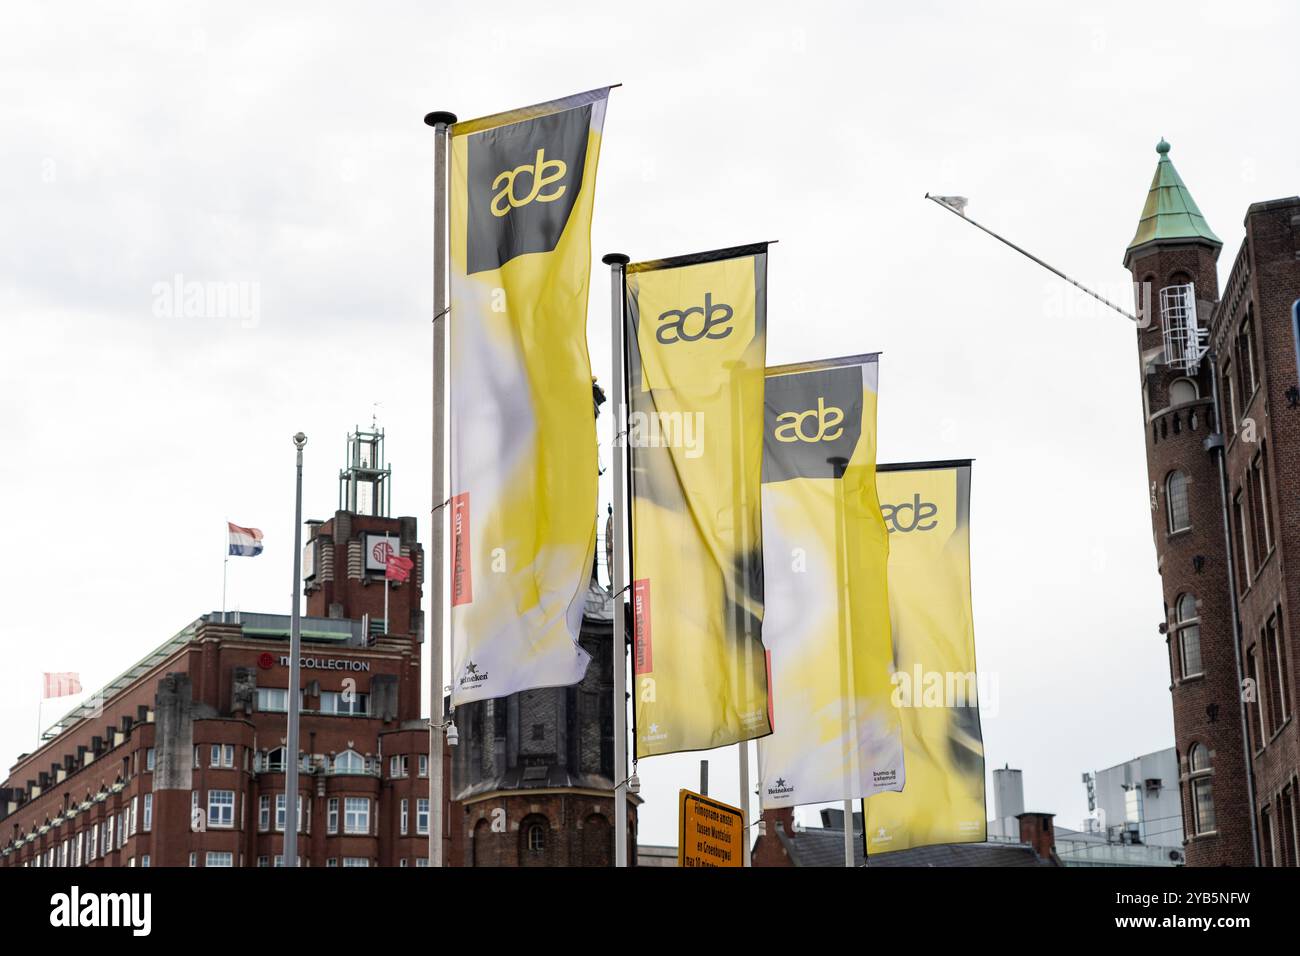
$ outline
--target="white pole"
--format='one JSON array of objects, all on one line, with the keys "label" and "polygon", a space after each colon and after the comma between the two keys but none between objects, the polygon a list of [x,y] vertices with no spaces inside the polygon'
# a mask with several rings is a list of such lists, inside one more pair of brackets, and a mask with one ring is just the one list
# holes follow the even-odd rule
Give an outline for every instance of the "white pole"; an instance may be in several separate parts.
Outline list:
[{"label": "white pole", "polygon": [[444,832],[443,803],[445,788],[443,769],[445,739],[443,679],[444,641],[443,619],[445,595],[444,562],[445,480],[445,414],[447,279],[447,157],[450,127],[458,118],[452,113],[439,111],[427,114],[423,120],[435,130],[433,334],[432,403],[432,494],[429,556],[430,617],[429,622],[430,664],[429,671],[431,713],[429,751],[429,862],[432,867],[444,867],[442,836]]},{"label": "white pole", "polygon": [[[389,580],[386,566],[384,584],[385,584],[384,595],[384,633],[386,637],[389,633]],[[389,542],[389,536],[386,531],[385,538],[385,562],[387,566],[388,559],[391,555],[391,546]],[[369,636],[368,633],[366,636],[368,641]]]},{"label": "white pole", "polygon": [[285,762],[285,794],[286,816],[283,850],[284,867],[298,866],[297,839],[300,816],[298,809],[299,775],[301,768],[298,752],[299,744],[300,703],[299,699],[301,642],[300,601],[301,578],[302,492],[303,449],[308,439],[301,431],[292,437],[296,450],[296,476],[292,598],[289,661],[288,711],[286,743],[287,758]]},{"label": "white pole", "polygon": [[624,482],[626,438],[620,436],[620,425],[626,421],[624,369],[624,269],[630,258],[623,254],[611,253],[603,257],[602,262],[611,267],[611,344],[612,408],[614,413],[612,554],[611,589],[613,596],[613,662],[615,788],[614,793],[615,839],[615,867],[628,866],[628,833],[626,788],[627,768],[627,715],[625,622],[623,609],[625,509]]},{"label": "white pole", "polygon": [[747,740],[738,743],[739,757],[740,797],[739,805],[742,816],[743,851],[742,860],[742,865],[748,867],[752,865],[751,858],[751,835],[749,830],[750,808],[749,744]]},{"label": "white pole", "polygon": [[223,580],[222,603],[221,608],[222,614],[221,619],[223,624],[226,620],[227,594],[227,581],[229,550],[229,521],[227,521],[227,528],[225,536],[225,546],[223,550]]},{"label": "white pole", "polygon": [[854,845],[852,821],[853,809],[853,801],[844,799],[843,803],[844,825],[844,838],[845,866],[851,868],[855,866],[854,859]]}]

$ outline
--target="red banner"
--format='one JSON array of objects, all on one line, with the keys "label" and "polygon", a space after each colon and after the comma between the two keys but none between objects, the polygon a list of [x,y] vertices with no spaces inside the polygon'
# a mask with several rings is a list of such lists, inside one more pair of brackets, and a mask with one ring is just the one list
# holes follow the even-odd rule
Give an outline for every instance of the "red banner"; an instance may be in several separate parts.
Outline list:
[{"label": "red banner", "polygon": [[451,524],[452,536],[452,606],[472,603],[472,582],[469,558],[470,513],[469,492],[453,496],[451,504],[452,508]]}]

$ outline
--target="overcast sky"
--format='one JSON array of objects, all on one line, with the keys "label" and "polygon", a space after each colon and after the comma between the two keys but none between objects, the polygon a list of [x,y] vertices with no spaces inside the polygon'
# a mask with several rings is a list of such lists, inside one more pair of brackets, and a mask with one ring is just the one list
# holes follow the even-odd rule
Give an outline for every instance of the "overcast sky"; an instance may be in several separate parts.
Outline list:
[{"label": "overcast sky", "polygon": [[[230,607],[287,613],[292,585],[293,432],[308,433],[305,514],[325,519],[334,511],[346,431],[376,412],[389,437],[396,513],[417,515],[428,538],[432,139],[422,114],[444,108],[467,118],[613,83],[595,207],[590,343],[596,375],[608,380],[608,286],[600,254],[622,250],[637,259],[776,238],[770,261],[770,364],[881,350],[880,461],[973,457],[974,606],[979,667],[997,682],[996,714],[983,721],[988,765],[1023,768],[1028,805],[1076,828],[1087,811],[1079,775],[1172,744],[1169,679],[1150,519],[1133,326],[922,198],[926,191],[969,195],[969,213],[1111,297],[1132,305],[1121,256],[1134,231],[1163,137],[1232,265],[1248,203],[1296,194],[1300,134],[1290,116],[1298,15],[1289,3],[907,5],[905,15],[844,2],[649,5],[497,3],[114,4],[6,3],[0,42],[0,395],[4,668],[0,668],[0,757],[6,765],[34,744],[41,671],[78,670],[88,689],[103,684],[221,599],[225,519],[266,531],[264,555],[230,562]],[[642,842],[675,844],[676,788],[696,784],[699,754],[642,761]],[[187,281],[239,284],[258,295],[255,321],[169,312],[157,290],[180,274]],[[735,749],[713,756],[713,795],[736,799]],[[44,707],[47,724],[75,701]]]}]

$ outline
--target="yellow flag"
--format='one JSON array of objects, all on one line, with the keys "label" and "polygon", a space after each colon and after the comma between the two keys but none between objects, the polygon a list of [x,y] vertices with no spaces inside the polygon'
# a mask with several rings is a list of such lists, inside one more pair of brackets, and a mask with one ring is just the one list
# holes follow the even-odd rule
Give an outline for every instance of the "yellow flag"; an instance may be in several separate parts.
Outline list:
[{"label": "yellow flag", "polygon": [[881,793],[864,801],[864,836],[868,855],[927,845],[985,841],[986,833],[984,756],[979,715],[970,585],[969,515],[970,461],[880,466],[876,481],[883,514],[890,533],[889,588],[896,666],[892,699],[901,714],[907,782],[903,793]]},{"label": "yellow flag", "polygon": [[760,486],[763,440],[767,245],[761,244],[627,266],[629,408],[625,428],[631,452],[634,661],[638,756],[714,748],[770,733],[765,658],[762,643],[762,558]]},{"label": "yellow flag", "polygon": [[590,232],[597,164],[608,89],[601,89],[451,127],[450,239],[451,283],[450,337],[452,522],[452,701],[456,705],[537,687],[571,685],[583,679],[589,656],[577,642],[595,544],[598,467],[591,370],[586,343],[586,314],[591,257]]},{"label": "yellow flag", "polygon": [[853,799],[904,787],[904,764],[898,711],[891,703],[892,656],[887,580],[889,540],[876,492],[876,438],[878,357],[873,354],[769,369],[767,373],[763,511],[765,586],[765,644],[769,653],[774,733],[759,742],[760,798],[766,808]]}]

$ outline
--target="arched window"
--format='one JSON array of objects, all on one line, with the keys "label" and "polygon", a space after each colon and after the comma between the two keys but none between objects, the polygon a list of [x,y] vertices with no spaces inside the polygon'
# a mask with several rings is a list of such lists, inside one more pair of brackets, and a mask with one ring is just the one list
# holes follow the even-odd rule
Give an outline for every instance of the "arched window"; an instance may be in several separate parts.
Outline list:
[{"label": "arched window", "polygon": [[1169,532],[1173,533],[1189,529],[1191,525],[1188,495],[1188,479],[1184,472],[1176,470],[1169,473],[1165,481],[1167,522]]},{"label": "arched window", "polygon": [[275,748],[266,753],[264,765],[264,769],[271,771],[283,771],[285,768],[285,756],[286,752],[284,748]]},{"label": "arched window", "polygon": [[1169,404],[1173,406],[1195,401],[1199,398],[1199,390],[1195,381],[1188,378],[1179,378],[1170,383],[1169,390]]},{"label": "arched window", "polygon": [[1188,592],[1179,596],[1175,611],[1175,626],[1180,666],[1180,677],[1184,679],[1202,674],[1203,670],[1199,634],[1199,614],[1195,597]]},{"label": "arched window", "polygon": [[550,826],[547,817],[541,814],[529,814],[520,821],[518,851],[519,856],[518,865],[526,867],[531,866],[548,866],[551,851],[547,844]]},{"label": "arched window", "polygon": [[527,845],[530,852],[542,852],[545,848],[545,828],[543,825],[534,823],[528,828],[527,835]]},{"label": "arched window", "polygon": [[1190,793],[1191,791],[1193,833],[1198,835],[1212,832],[1216,829],[1212,787],[1212,769],[1209,751],[1200,743],[1194,743],[1190,748],[1188,757]]},{"label": "arched window", "polygon": [[333,773],[338,774],[360,774],[365,772],[365,760],[361,755],[352,750],[347,750],[336,755],[333,764]]}]

